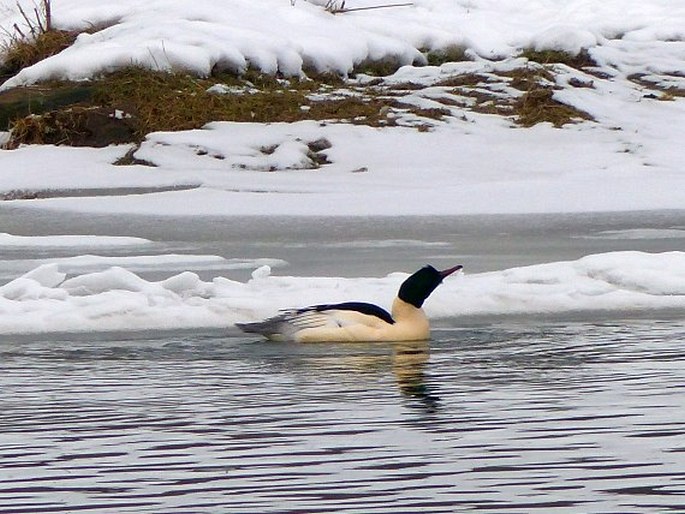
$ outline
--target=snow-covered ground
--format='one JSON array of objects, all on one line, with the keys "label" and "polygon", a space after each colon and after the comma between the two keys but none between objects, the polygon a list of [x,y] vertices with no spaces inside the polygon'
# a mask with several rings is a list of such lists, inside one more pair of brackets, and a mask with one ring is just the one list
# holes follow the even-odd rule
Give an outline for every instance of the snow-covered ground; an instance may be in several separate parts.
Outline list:
[{"label": "snow-covered ground", "polygon": [[[648,70],[658,73],[682,70],[685,8],[681,3],[668,0],[609,0],[599,3],[586,0],[413,0],[413,6],[359,11],[333,15],[316,5],[326,1],[286,0],[229,0],[219,5],[211,0],[154,0],[147,2],[132,0],[104,3],[97,0],[52,0],[54,26],[83,32],[72,48],[23,71],[5,87],[29,83],[46,78],[85,79],[97,73],[133,63],[160,69],[182,69],[206,75],[216,69],[244,70],[248,65],[272,73],[278,71],[286,75],[299,75],[304,67],[321,71],[349,72],[360,62],[392,56],[405,65],[425,62],[418,49],[437,49],[455,45],[467,48],[473,55],[489,59],[512,56],[523,48],[578,50],[588,47],[599,61],[618,67],[625,73]],[[0,22],[4,28],[22,22],[13,0],[1,0],[0,5]],[[348,0],[345,4],[348,9],[408,2],[387,2],[376,0]],[[31,13],[32,0],[19,0]]]},{"label": "snow-covered ground", "polygon": [[[412,6],[332,14],[306,0],[231,0],[220,6],[211,1],[137,1],[52,0],[55,26],[84,32],[70,49],[28,68],[6,82],[3,89],[52,78],[80,80],[133,63],[157,69],[182,69],[203,75],[219,68],[241,70],[247,66],[297,76],[311,69],[347,74],[361,62],[391,57],[406,65],[385,82],[422,84],[425,88],[406,95],[407,102],[423,107],[448,106],[451,115],[425,132],[411,126],[377,128],[311,121],[288,124],[213,123],[199,130],[150,134],[134,155],[157,166],[116,166],[112,163],[131,149],[127,146],[100,149],[28,146],[0,153],[0,196],[18,199],[40,190],[42,199],[10,200],[6,205],[87,213],[135,213],[176,216],[223,215],[268,215],[345,216],[624,211],[685,208],[685,169],[681,142],[685,131],[685,101],[676,94],[685,90],[685,4],[663,0],[609,0],[600,3],[583,0],[416,0]],[[220,278],[205,283],[190,271],[161,282],[147,282],[123,266],[65,278],[63,264],[46,265],[0,288],[0,332],[218,326],[271,314],[295,296],[304,303],[365,298],[388,306],[403,275],[361,279],[274,277],[262,270],[247,284]],[[685,308],[685,253],[647,255],[627,252],[592,256],[576,261],[455,278],[444,285],[427,307],[431,316],[606,309]],[[595,119],[557,129],[548,124],[522,129],[503,117],[473,112],[457,102],[438,102],[453,93],[439,85],[441,79],[465,73],[482,74],[528,65],[518,55],[523,48],[587,51],[600,67],[591,74],[554,64],[555,98],[591,114]],[[436,50],[456,45],[465,48],[472,61],[426,67],[421,50]],[[0,0],[0,38],[20,19],[13,0]],[[330,164],[312,167],[308,143],[326,138],[332,147],[324,151]],[[347,8],[379,5],[375,0],[347,0]],[[3,233],[0,245],[15,245],[26,241]],[[121,194],[126,188],[141,188],[138,195]],[[136,243],[103,239],[102,244]],[[67,240],[34,240],[57,245]],[[80,189],[78,199],[67,194]]]},{"label": "snow-covered ground", "polygon": [[[112,5],[92,0],[52,0],[55,26],[85,31],[71,48],[21,71],[1,87],[8,88],[51,78],[87,79],[95,74],[133,63],[154,68],[185,69],[205,75],[217,66],[240,69],[246,66],[297,75],[310,68],[346,73],[363,60],[393,56],[408,64],[423,62],[419,49],[438,49],[457,44],[465,48],[472,61],[434,66],[404,66],[386,84],[415,83],[425,88],[405,95],[402,101],[422,107],[448,108],[452,115],[425,133],[410,127],[380,128],[311,122],[273,125],[214,123],[198,131],[150,134],[135,156],[158,167],[112,165],[130,148],[85,149],[36,147],[0,152],[0,187],[0,194],[9,199],[37,189],[99,189],[203,186],[145,195],[49,199],[22,203],[29,207],[98,212],[139,212],[175,215],[235,214],[366,215],[616,211],[685,208],[685,178],[680,141],[685,130],[685,101],[663,90],[685,91],[685,6],[658,0],[614,0],[598,4],[584,0],[508,1],[418,0],[411,6],[333,14],[306,0],[231,1],[218,10],[215,2],[156,1],[143,3],[124,0]],[[437,86],[441,80],[467,73],[486,76],[527,66],[525,60],[515,56],[524,48],[586,50],[600,67],[593,75],[561,65],[553,66],[556,98],[592,115],[596,119],[557,130],[545,123],[531,128],[516,128],[510,119],[469,111],[450,88]],[[325,153],[331,164],[312,170],[306,143],[323,138],[333,145]],[[14,0],[0,0],[0,23],[10,34],[12,23],[21,23]],[[348,0],[346,8],[380,5],[372,0]],[[521,94],[504,84],[489,85],[507,95]]]}]

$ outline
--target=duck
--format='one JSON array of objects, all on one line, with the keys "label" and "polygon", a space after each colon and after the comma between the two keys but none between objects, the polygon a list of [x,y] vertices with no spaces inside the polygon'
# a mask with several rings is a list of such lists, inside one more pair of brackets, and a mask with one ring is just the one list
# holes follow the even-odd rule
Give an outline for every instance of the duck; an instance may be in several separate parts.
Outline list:
[{"label": "duck", "polygon": [[401,285],[392,305],[390,313],[381,307],[374,304],[363,302],[349,302],[313,305],[307,307],[281,310],[279,314],[262,321],[236,324],[243,332],[258,334],[272,341],[315,342],[390,342],[423,341],[430,339],[430,323],[422,307],[424,302],[445,278],[462,269],[462,264],[440,271],[430,265],[426,265],[407,278]]}]

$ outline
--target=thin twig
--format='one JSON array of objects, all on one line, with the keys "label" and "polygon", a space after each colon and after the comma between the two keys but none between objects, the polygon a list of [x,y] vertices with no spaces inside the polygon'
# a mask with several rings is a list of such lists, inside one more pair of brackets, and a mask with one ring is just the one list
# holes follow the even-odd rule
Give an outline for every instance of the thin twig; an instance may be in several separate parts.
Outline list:
[{"label": "thin twig", "polygon": [[41,34],[46,32],[46,28],[43,25],[41,21],[41,16],[39,12],[37,7],[34,7],[34,14],[38,29],[38,33]]},{"label": "thin twig", "polygon": [[22,30],[20,28],[17,23],[16,24],[15,22],[13,26],[16,32],[16,33],[20,35],[22,39],[26,39],[26,37]]},{"label": "thin twig", "polygon": [[383,5],[362,7],[350,8],[343,8],[332,11],[335,13],[345,13],[349,12],[370,10],[397,7],[404,7],[413,6],[414,4],[412,1],[407,3],[391,4],[387,4]]},{"label": "thin twig", "polygon": [[24,19],[32,35],[35,36],[36,34],[35,26],[34,24],[29,18],[25,12],[22,6],[17,1],[17,7],[20,13]]},{"label": "thin twig", "polygon": [[45,21],[45,26],[46,24],[45,31],[51,31],[53,27],[52,26],[51,2],[51,0],[43,0],[43,4]]}]

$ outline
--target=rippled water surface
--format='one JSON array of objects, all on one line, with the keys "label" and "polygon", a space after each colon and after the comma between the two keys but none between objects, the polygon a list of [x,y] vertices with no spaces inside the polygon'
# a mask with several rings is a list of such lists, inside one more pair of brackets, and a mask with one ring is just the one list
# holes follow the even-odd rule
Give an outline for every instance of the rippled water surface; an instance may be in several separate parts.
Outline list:
[{"label": "rippled water surface", "polygon": [[1,513],[78,512],[146,513],[377,512],[638,513],[685,512],[685,330],[680,319],[656,321],[493,322],[467,326],[443,321],[430,344],[275,344],[222,333],[120,336],[47,337],[42,340],[11,338],[0,343],[0,509]]}]

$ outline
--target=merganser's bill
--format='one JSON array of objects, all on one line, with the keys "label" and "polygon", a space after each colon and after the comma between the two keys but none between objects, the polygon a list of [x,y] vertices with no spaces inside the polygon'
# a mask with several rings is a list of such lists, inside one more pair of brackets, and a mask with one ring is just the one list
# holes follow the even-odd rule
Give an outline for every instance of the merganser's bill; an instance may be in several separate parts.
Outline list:
[{"label": "merganser's bill", "polygon": [[305,342],[347,342],[418,341],[430,339],[429,321],[422,308],[423,303],[445,278],[463,267],[458,265],[440,272],[429,264],[414,273],[403,282],[393,303],[391,313],[376,305],[362,302],[351,302],[317,305],[296,309],[285,310],[275,316],[260,322],[236,324],[243,332],[260,334],[271,340]]}]

